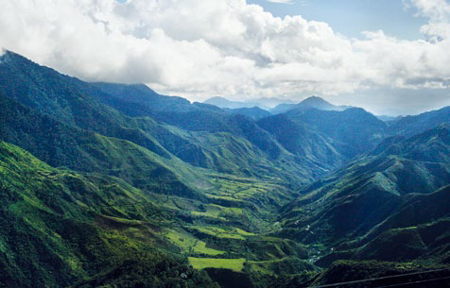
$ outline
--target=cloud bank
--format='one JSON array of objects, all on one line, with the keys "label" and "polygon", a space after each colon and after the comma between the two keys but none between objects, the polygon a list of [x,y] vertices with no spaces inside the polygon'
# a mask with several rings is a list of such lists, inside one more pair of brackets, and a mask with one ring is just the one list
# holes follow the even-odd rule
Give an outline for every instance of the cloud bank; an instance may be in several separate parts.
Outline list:
[{"label": "cloud bank", "polygon": [[314,94],[327,95],[348,94],[369,89],[383,87],[415,89],[448,89],[450,82],[450,6],[445,0],[410,0],[406,2],[420,15],[429,18],[429,23],[421,28],[425,40],[408,41],[390,37],[381,31],[366,31],[362,39],[350,39],[337,33],[326,23],[306,20],[300,16],[277,18],[266,12],[260,6],[247,4],[245,0],[130,0],[124,3],[108,0],[3,0],[0,6],[0,46],[22,54],[36,61],[68,74],[90,81],[108,81],[132,83],[143,82],[160,92],[172,95],[183,95],[195,100],[202,100],[217,95],[236,97],[286,96]]}]

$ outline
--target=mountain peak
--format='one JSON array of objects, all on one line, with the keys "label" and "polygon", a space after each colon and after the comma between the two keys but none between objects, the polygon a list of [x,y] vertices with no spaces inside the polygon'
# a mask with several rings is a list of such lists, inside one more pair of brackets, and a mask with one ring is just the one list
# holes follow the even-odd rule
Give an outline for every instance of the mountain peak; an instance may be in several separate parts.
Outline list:
[{"label": "mountain peak", "polygon": [[330,104],[329,102],[318,96],[311,96],[307,98],[302,101],[301,103],[307,104],[312,103],[326,103]]},{"label": "mountain peak", "polygon": [[223,97],[219,96],[215,96],[213,97],[212,97],[204,101],[204,103],[208,102],[209,101],[224,101],[231,102],[231,101]]},{"label": "mountain peak", "polygon": [[13,56],[14,57],[21,57],[21,56],[15,53],[10,51],[3,48],[3,49],[0,50],[0,64],[4,63],[11,60]]},{"label": "mountain peak", "polygon": [[227,108],[231,109],[242,108],[251,108],[246,103],[237,101],[233,101],[220,96],[217,96],[210,98],[203,102],[205,104],[213,105],[222,108]]},{"label": "mountain peak", "polygon": [[316,96],[312,96],[305,99],[301,102],[300,101],[299,106],[306,106],[319,109],[322,110],[337,110],[337,107],[320,97]]},{"label": "mountain peak", "polygon": [[34,63],[33,61],[23,56],[12,51],[6,49],[2,49],[1,51],[0,49],[0,61],[13,60],[20,60]]}]

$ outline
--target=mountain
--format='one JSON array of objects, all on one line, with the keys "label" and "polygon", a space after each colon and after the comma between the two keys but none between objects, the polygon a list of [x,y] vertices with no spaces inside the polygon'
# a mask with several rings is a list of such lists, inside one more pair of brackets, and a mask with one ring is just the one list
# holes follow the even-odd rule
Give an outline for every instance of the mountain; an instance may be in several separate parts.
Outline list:
[{"label": "mountain", "polygon": [[445,107],[439,110],[427,112],[417,115],[413,116],[409,116],[403,117],[394,121],[390,127],[390,133],[393,135],[403,135],[409,137],[414,135],[419,134],[429,129],[431,129],[443,123],[450,123],[450,107]]},{"label": "mountain", "polygon": [[[293,189],[328,171],[287,151],[272,135],[246,116],[231,115],[218,108],[204,104],[191,104],[179,99],[153,94],[145,86],[125,85],[105,85],[118,88],[117,96],[98,85],[84,82],[39,65],[8,51],[3,57],[0,67],[0,139],[30,152],[51,169],[79,175],[92,175],[99,178],[102,185],[116,187],[115,182],[119,182],[129,189],[118,196],[102,192],[95,198],[108,203],[91,203],[100,216],[85,218],[76,230],[72,225],[49,226],[45,233],[52,235],[67,233],[62,239],[65,253],[62,257],[75,271],[81,265],[85,272],[63,273],[69,278],[56,279],[42,271],[55,271],[49,266],[59,262],[53,256],[45,258],[38,255],[53,255],[37,248],[14,252],[15,259],[26,259],[12,264],[5,259],[3,266],[8,272],[0,282],[22,287],[50,286],[55,287],[74,285],[85,287],[104,285],[130,285],[125,271],[132,271],[135,283],[163,283],[177,283],[181,272],[166,275],[166,270],[181,271],[189,277],[200,277],[196,283],[212,284],[206,274],[183,268],[188,263],[199,269],[207,263],[211,275],[219,276],[223,274],[215,262],[231,265],[241,272],[244,259],[251,259],[247,269],[263,269],[267,279],[273,279],[270,272],[285,265],[292,265],[292,271],[317,268],[306,263],[305,247],[291,240],[274,237],[265,237],[262,233],[272,229],[277,209],[294,198]],[[41,188],[51,181],[54,173],[44,173],[42,178],[23,178],[5,186],[18,191],[26,189],[15,185],[24,181],[33,187],[28,190],[48,192],[71,189],[58,182]],[[84,207],[85,190],[77,189],[62,198]],[[151,107],[153,102],[175,101],[185,108],[161,110]],[[78,232],[77,229],[104,229],[110,236],[103,238]],[[52,252],[55,239],[40,235],[35,247],[48,247]],[[20,221],[29,222],[27,218],[13,216],[3,218],[14,224],[8,234],[14,235]],[[96,183],[83,180],[74,183],[97,191]],[[69,256],[76,252],[72,246],[81,248],[89,256]],[[36,218],[37,222],[60,223],[58,219]],[[51,209],[67,210],[66,204],[57,202]],[[145,207],[156,207],[165,217],[154,217],[154,211]],[[138,210],[119,209],[114,203],[120,203]],[[131,117],[138,107],[143,107],[141,117]],[[32,236],[28,232],[11,239],[15,241]],[[141,280],[143,274],[158,275],[155,279]],[[126,106],[127,96],[131,90],[133,105]],[[45,210],[45,205],[31,197],[32,203]],[[121,243],[129,243],[135,250],[122,248]],[[95,268],[86,268],[85,261],[93,261]],[[85,241],[92,249],[84,248],[78,241]],[[30,209],[30,218],[40,213]],[[13,197],[12,206],[22,197]],[[143,250],[141,259],[134,252]],[[41,268],[29,268],[27,262]],[[22,275],[40,275],[31,279]],[[156,240],[147,245],[148,237]],[[159,248],[155,254],[149,247]],[[21,170],[18,175],[30,176]],[[8,235],[0,233],[3,240]],[[172,253],[184,255],[177,258]],[[101,243],[97,247],[90,242]],[[245,277],[253,273],[248,270]]]},{"label": "mountain", "polygon": [[225,109],[203,103],[192,103],[183,98],[161,95],[142,84],[90,83],[58,73],[11,52],[6,52],[0,59],[0,264],[0,287],[248,287],[261,288],[318,286],[348,281],[366,286],[398,285],[408,272],[410,281],[432,281],[434,276],[447,280],[449,258],[449,230],[450,132],[445,109],[386,123],[359,107],[333,111],[337,107],[317,97],[308,98],[297,108],[275,115],[257,108]]},{"label": "mountain", "polygon": [[384,122],[387,122],[388,124],[392,124],[396,122],[396,120],[398,120],[402,118],[402,116],[398,116],[382,115],[376,115],[377,118]]},{"label": "mountain", "polygon": [[[28,117],[40,118],[45,115],[31,116],[41,113],[60,122],[52,126],[73,127],[105,136],[130,141],[166,159],[153,160],[149,162],[165,163],[164,167],[172,167],[173,170],[192,171],[176,158],[198,167],[215,169],[220,172],[237,173],[242,176],[258,174],[262,177],[272,170],[273,174],[283,174],[282,178],[291,177],[288,173],[276,171],[274,161],[279,158],[292,157],[283,152],[281,146],[272,139],[269,134],[250,120],[239,115],[230,115],[218,108],[202,104],[192,104],[184,99],[159,95],[142,85],[131,85],[96,83],[92,84],[62,75],[51,69],[40,66],[12,52],[7,52],[0,68],[0,93],[10,99],[16,100],[17,104],[5,103],[14,112],[14,105],[25,105],[31,109],[18,125],[12,116],[9,123],[4,125],[5,129],[15,126],[21,129],[34,124]],[[45,139],[45,129],[28,129],[31,134],[19,134],[19,139],[3,138],[7,141],[28,149],[38,157],[46,156],[43,160],[58,166],[66,166],[72,169],[94,169],[98,164],[85,164],[86,160],[69,162],[52,159],[59,156],[41,149],[50,138]],[[303,182],[312,177],[304,168],[305,175],[292,176]],[[223,146],[211,145],[218,140],[228,145]],[[34,135],[34,146],[25,138]],[[74,155],[83,155],[61,152],[62,156],[67,157]],[[187,133],[166,124],[174,125],[192,133]],[[62,137],[59,133],[47,132],[56,137]],[[140,178],[142,173],[129,173]],[[45,146],[49,149],[55,149],[53,144]],[[122,106],[124,102],[134,104],[130,106]],[[74,139],[68,146],[73,150]],[[106,167],[109,159],[107,157],[104,161]],[[249,155],[243,158],[234,155]],[[86,145],[90,145],[92,141],[85,141]],[[258,167],[250,172],[250,167]],[[120,113],[128,112],[126,116]],[[53,128],[48,124],[48,130]],[[130,116],[139,115],[139,118]],[[61,127],[60,131],[67,130]],[[306,178],[301,180],[298,176]],[[110,155],[115,153],[105,152]]]},{"label": "mountain", "polygon": [[311,96],[300,102],[299,106],[307,106],[321,110],[334,110],[338,107],[330,103],[319,97],[315,96]]},{"label": "mountain", "polygon": [[254,107],[250,108],[242,108],[230,109],[224,108],[223,110],[231,114],[235,114],[242,115],[246,116],[254,120],[257,120],[271,115],[271,113],[258,107]]},{"label": "mountain", "polygon": [[448,276],[450,224],[448,219],[450,215],[449,204],[450,187],[446,186],[450,180],[450,163],[448,158],[449,138],[450,131],[445,125],[441,126],[410,138],[398,137],[387,139],[371,152],[356,159],[345,167],[304,188],[296,201],[282,208],[282,216],[279,221],[283,223],[283,228],[274,234],[310,244],[310,261],[326,269],[315,278],[296,287],[304,285],[323,285],[349,281],[353,283],[360,283],[366,287],[378,287],[382,285],[399,285],[407,283],[433,283],[433,287],[445,286]]},{"label": "mountain", "polygon": [[[0,94],[17,101],[21,104],[31,108],[39,113],[45,114],[58,120],[67,125],[94,132],[107,136],[127,140],[144,147],[162,156],[167,157],[167,153],[148,132],[154,130],[155,122],[149,121],[144,123],[128,118],[93,98],[87,91],[94,89],[90,85],[77,79],[62,75],[55,71],[32,62],[21,56],[8,51],[2,56],[3,60],[0,66]],[[98,95],[102,91],[96,91]]]},{"label": "mountain", "polygon": [[387,125],[370,113],[361,108],[352,108],[341,111],[326,111],[313,108],[305,110],[291,110],[285,113],[289,119],[295,122],[306,124],[314,130],[327,136],[333,140],[333,146],[342,154],[350,158],[374,148],[383,138],[386,133]]},{"label": "mountain", "polygon": [[[141,117],[156,114],[159,112],[186,112],[206,110],[207,111],[215,111],[219,112],[222,110],[214,106],[195,102],[191,104],[189,101],[181,97],[161,95],[152,90],[147,86],[143,84],[132,84],[132,85],[112,83],[90,83],[86,90],[91,96],[96,98],[101,102],[110,106],[128,116],[135,117]],[[104,93],[99,93],[99,90]]]},{"label": "mountain", "polygon": [[[328,172],[331,166],[323,165],[319,162],[304,158],[300,159],[293,157],[266,131],[258,126],[252,119],[258,119],[266,117],[269,113],[257,107],[237,109],[222,109],[209,105],[197,103],[191,104],[174,97],[162,96],[143,86],[139,89],[135,89],[135,85],[130,85],[95,83],[96,87],[100,87],[104,93],[114,88],[119,89],[110,95],[105,95],[90,91],[92,95],[102,102],[130,116],[150,116],[156,120],[190,132],[190,137],[184,137],[185,133],[178,133],[182,140],[175,139],[176,142],[189,140],[188,149],[173,144],[173,135],[161,137],[155,136],[162,145],[172,153],[191,164],[205,168],[214,168],[222,172],[236,171],[240,165],[240,171],[245,171],[245,175],[253,174],[260,166],[265,171],[271,170],[279,175],[273,165],[283,167],[292,171],[296,169],[296,175],[295,180],[303,183]],[[219,152],[213,154],[211,143],[216,143],[219,133],[224,143],[229,142],[225,139],[229,134],[243,139],[238,142],[250,142],[254,151],[245,152],[252,161],[241,161],[247,158],[232,157],[233,153],[242,155],[242,150],[248,150],[248,145],[238,148],[233,144],[234,148],[227,153]],[[133,102],[133,106],[125,106],[116,102],[118,95],[129,103]],[[294,173],[281,173],[283,178],[292,183]],[[269,158],[263,162],[257,164],[253,159]],[[173,101],[172,108],[165,109],[165,104]],[[202,134],[197,140],[194,135]],[[290,163],[286,165],[286,159],[290,159]],[[276,162],[272,164],[267,165],[267,162]],[[206,140],[207,146],[202,145]],[[182,108],[178,102],[183,103]],[[170,127],[171,132],[176,131]],[[210,140],[204,139],[211,136]],[[224,159],[225,155],[230,159]]]},{"label": "mountain", "polygon": [[[247,233],[254,237],[250,232],[235,232],[252,227],[257,227],[263,223],[266,213],[270,213],[275,201],[284,202],[289,194],[284,187],[250,179],[232,178],[224,174],[213,174],[211,182],[206,181],[202,184],[203,174],[196,174],[197,178],[180,180],[177,176],[185,168],[183,163],[174,163],[170,166],[160,158],[132,143],[112,138],[108,138],[59,124],[56,120],[47,116],[33,114],[28,107],[17,105],[11,106],[14,114],[5,109],[6,105],[2,109],[9,118],[3,118],[1,123],[5,125],[1,136],[7,138],[15,135],[28,139],[29,149],[41,153],[45,153],[51,149],[58,151],[55,155],[68,157],[60,160],[57,156],[56,161],[73,161],[74,165],[82,165],[87,161],[84,171],[94,171],[101,174],[110,174],[126,180],[135,187],[142,187],[141,193],[166,204],[170,214],[175,218],[179,217],[191,224],[195,223],[204,229],[210,225],[219,225],[220,229],[227,226],[229,237],[237,238],[236,243],[225,242],[220,244],[220,237],[209,234],[197,232],[194,228],[190,228],[195,235],[172,230],[166,231],[179,246],[194,249],[190,255],[200,257],[212,254],[223,253],[218,250],[202,248],[205,243],[212,243],[219,242],[213,246],[222,249],[235,245],[255,245],[245,241],[246,234],[242,237],[239,233]],[[268,242],[259,239],[255,239],[258,243],[258,247],[272,246],[276,250],[278,246],[289,247],[289,257],[298,249],[293,244],[285,245],[282,239]],[[210,185],[207,190],[212,190],[210,195],[200,195],[192,188],[186,189],[185,182],[202,185]],[[127,201],[124,205],[134,207],[136,203],[143,203],[138,199],[123,199],[130,196],[126,193],[116,199],[121,203]],[[111,215],[133,221],[141,219],[134,212],[118,213]],[[20,262],[16,267],[10,266],[12,281],[19,281],[17,272],[25,263]],[[115,202],[113,195],[101,194],[96,198],[111,204]],[[81,232],[76,241],[99,241],[90,238]],[[28,183],[32,186],[38,179],[30,178],[26,181],[22,179],[18,183]],[[108,210],[115,212],[116,208],[104,208],[99,204],[92,204],[103,210],[109,215]],[[113,221],[111,225],[116,225],[109,229],[123,231],[123,227]],[[110,258],[105,257],[100,254],[97,263],[108,262]],[[76,190],[75,197],[86,197],[84,190]],[[163,223],[155,223],[155,229],[171,227]],[[64,186],[55,185],[48,188],[49,193],[55,189],[64,189]],[[44,258],[43,263],[35,264],[44,269],[48,264]],[[42,179],[44,185],[46,180],[52,173],[45,173]],[[32,284],[14,285],[24,287],[43,286]],[[153,169],[153,165],[161,162],[165,164]],[[117,271],[121,269],[108,266],[104,268]],[[31,119],[32,121],[19,122],[15,119]],[[179,238],[188,239],[189,243],[179,242]],[[67,245],[77,245],[67,238]],[[166,249],[171,247],[168,242],[161,249]],[[132,262],[133,268],[143,264]],[[17,172],[25,177],[30,174],[23,172]],[[81,184],[87,187],[93,187],[91,183]],[[57,204],[55,208],[65,209],[61,205]],[[69,196],[69,201],[76,201],[75,198]],[[260,256],[263,250],[254,252]],[[118,277],[115,271],[110,277]],[[14,103],[13,99],[3,98],[6,100]],[[129,227],[131,233],[136,226]],[[14,186],[12,189],[23,190]],[[153,195],[155,192],[164,196]],[[19,252],[16,257],[23,257]],[[31,123],[36,126],[28,128]],[[151,213],[145,210],[140,213]],[[178,172],[172,174],[173,169]],[[100,267],[96,271],[103,271]],[[19,158],[20,163],[25,162]],[[36,191],[43,190],[38,187]],[[34,251],[29,254],[36,255]],[[120,245],[114,248],[120,249]],[[252,250],[244,250],[248,253]],[[146,265],[142,269],[148,269]]]},{"label": "mountain", "polygon": [[[2,111],[0,127],[0,135],[2,140],[7,141],[28,150],[44,161],[55,167],[67,167],[78,171],[91,172],[96,172],[119,177],[140,188],[162,193],[167,193],[167,189],[159,190],[164,187],[171,188],[172,193],[193,196],[197,194],[192,187],[190,188],[183,183],[187,178],[198,177],[185,167],[183,171],[183,164],[176,160],[167,159],[131,142],[115,138],[110,138],[72,126],[67,125],[50,116],[36,112],[12,99],[0,95],[0,107]],[[177,165],[167,165],[173,161],[177,161]],[[152,184],[148,179],[154,179]]]},{"label": "mountain", "polygon": [[415,199],[417,193],[422,194],[430,194],[449,183],[450,179],[450,165],[447,152],[450,147],[448,128],[442,126],[408,139],[402,138],[380,144],[384,148],[377,148],[373,152],[357,158],[345,167],[308,186],[299,192],[301,196],[294,202],[283,208],[286,227],[282,235],[294,237],[302,241],[314,242],[319,239],[323,243],[338,245],[350,239],[356,239],[363,236]]},{"label": "mountain", "polygon": [[343,111],[328,111],[313,108],[304,110],[294,109],[282,114],[264,118],[258,121],[259,125],[273,134],[279,143],[292,153],[312,159],[323,166],[328,165],[335,168],[343,164],[350,159],[355,156],[373,149],[385,136],[387,128],[386,124],[361,108],[350,108]]},{"label": "mountain", "polygon": [[297,286],[293,285],[288,287],[304,287],[307,285],[312,287],[317,286],[334,287],[338,283],[343,283],[353,285],[359,285],[357,287],[408,287],[415,288],[428,287],[436,288],[448,286],[449,271],[443,265],[423,264],[415,264],[392,262],[383,262],[374,260],[370,261],[344,260],[340,260],[332,264],[329,268],[312,280]]},{"label": "mountain", "polygon": [[211,97],[202,103],[212,105],[222,108],[229,109],[233,109],[250,108],[257,107],[263,110],[267,111],[274,107],[278,105],[285,104],[293,104],[293,102],[289,100],[274,98],[260,98],[243,101],[232,101],[227,99],[223,97]]},{"label": "mountain", "polygon": [[320,97],[312,96],[305,99],[301,102],[297,104],[281,104],[270,110],[271,114],[279,114],[287,112],[291,110],[307,110],[313,108],[321,110],[330,111],[342,111],[352,107],[346,106],[336,106],[332,104]]},{"label": "mountain", "polygon": [[441,263],[450,263],[450,253],[445,252],[448,248],[449,244],[446,240],[450,238],[450,223],[448,219],[450,212],[447,207],[450,203],[450,187],[447,186],[430,195],[418,196],[412,201],[410,201],[397,212],[375,227],[360,243],[364,243],[352,257],[356,259],[377,259],[385,261],[409,261],[421,258],[432,258]]},{"label": "mountain", "polygon": [[[62,169],[52,168],[18,147],[4,142],[0,142],[0,151],[1,223],[0,244],[2,248],[0,259],[0,284],[7,287],[62,287],[71,286],[76,282],[96,278],[104,271],[116,271],[109,274],[103,274],[101,278],[107,282],[114,281],[115,285],[126,286],[130,285],[129,275],[133,274],[133,285],[143,285],[155,287],[161,282],[184,283],[183,285],[198,285],[206,287],[216,287],[207,276],[188,267],[187,263],[174,254],[162,253],[166,240],[159,235],[157,229],[158,221],[167,221],[168,217],[141,191],[117,179],[96,174],[82,174]],[[175,268],[190,276],[184,280],[177,275],[167,274]],[[119,233],[112,227],[118,227],[124,232],[134,228],[134,233]],[[146,203],[143,210],[136,203]],[[127,269],[119,270],[128,267],[133,273],[128,273]],[[146,241],[140,239],[144,234]]]},{"label": "mountain", "polygon": [[222,108],[234,109],[245,108],[251,108],[259,105],[252,105],[255,103],[249,103],[237,101],[232,101],[227,99],[223,97],[213,97],[208,99],[203,102],[205,104],[213,105]]},{"label": "mountain", "polygon": [[253,99],[247,102],[257,103],[258,105],[258,107],[266,107],[271,109],[281,104],[295,104],[295,102],[289,99],[272,97],[261,97],[263,98],[259,98]]},{"label": "mountain", "polygon": [[[430,270],[436,270],[448,276],[449,270],[441,267],[447,267],[450,262],[449,245],[450,230],[449,213],[448,207],[449,203],[450,187],[446,186],[431,194],[425,195],[414,195],[394,213],[378,225],[373,228],[370,232],[360,239],[338,247],[317,262],[317,265],[328,266],[332,263],[339,263],[345,261],[352,261],[352,266],[358,266],[369,261],[381,261],[393,263],[416,263],[408,266],[412,268],[426,263]],[[385,269],[383,264],[376,268],[380,271]],[[334,269],[331,264],[330,270]]]},{"label": "mountain", "polygon": [[273,116],[264,118],[258,121],[258,125],[272,134],[283,147],[290,152],[315,163],[323,167],[327,170],[331,170],[342,165],[346,158],[338,152],[332,144],[332,140],[320,134],[315,132],[305,124],[300,122],[298,123],[291,120],[287,115],[280,114]]},{"label": "mountain", "polygon": [[88,89],[87,92],[102,102],[112,107],[128,116],[135,117],[140,117],[149,115],[154,111],[188,111],[195,110],[189,101],[180,97],[173,97],[163,96],[158,94],[143,84],[126,85],[122,84],[106,83],[92,83],[93,89]]}]

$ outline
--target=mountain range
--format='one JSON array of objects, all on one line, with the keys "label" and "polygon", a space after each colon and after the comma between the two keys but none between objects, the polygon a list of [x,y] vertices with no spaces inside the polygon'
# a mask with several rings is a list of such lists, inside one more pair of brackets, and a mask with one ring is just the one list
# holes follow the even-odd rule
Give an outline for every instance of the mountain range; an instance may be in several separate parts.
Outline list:
[{"label": "mountain range", "polygon": [[[311,96],[298,103],[294,103],[293,101],[274,98],[262,98],[251,101],[242,102],[236,101],[231,101],[222,97],[214,97],[206,100],[202,103],[216,106],[230,113],[245,115],[256,119],[271,115],[281,114],[291,110],[308,110],[314,108],[321,110],[332,111],[343,111],[349,108],[353,108],[350,106],[338,106],[334,105],[320,97],[316,96]],[[392,120],[393,118],[385,116],[382,119]]]},{"label": "mountain range", "polygon": [[284,104],[296,104],[292,101],[287,99],[269,98],[261,98],[245,101],[235,101],[229,100],[223,97],[216,96],[208,99],[202,103],[213,105],[222,108],[229,109],[250,108],[257,107],[264,110],[269,110],[279,105]]},{"label": "mountain range", "polygon": [[449,107],[418,115],[383,121],[361,108],[334,105],[314,95],[297,104],[285,103],[267,111],[248,102],[243,106],[216,98],[204,103],[192,103],[184,98],[160,95],[143,84],[88,83],[37,64],[13,52],[6,52],[0,59],[0,223],[0,287],[308,287],[355,281],[366,287],[401,284],[409,274],[412,287],[420,287],[423,282],[443,288],[449,275],[450,220],[450,128]]}]

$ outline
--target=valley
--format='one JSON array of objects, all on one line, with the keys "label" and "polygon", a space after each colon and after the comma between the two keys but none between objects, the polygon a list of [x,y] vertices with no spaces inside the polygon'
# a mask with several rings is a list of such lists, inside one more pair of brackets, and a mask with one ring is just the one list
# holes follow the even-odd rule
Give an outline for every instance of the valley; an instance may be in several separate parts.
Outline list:
[{"label": "valley", "polygon": [[143,84],[89,83],[62,74],[8,51],[0,59],[0,252],[0,287],[293,287],[329,287],[339,282],[363,283],[365,287],[402,284],[402,275],[413,275],[411,282],[434,281],[430,287],[444,287],[450,274],[450,121],[448,108],[385,122],[361,108],[333,105],[318,97],[311,97],[298,104],[288,103],[267,110],[251,107],[223,108],[205,103],[192,103],[183,98],[160,95]]}]

